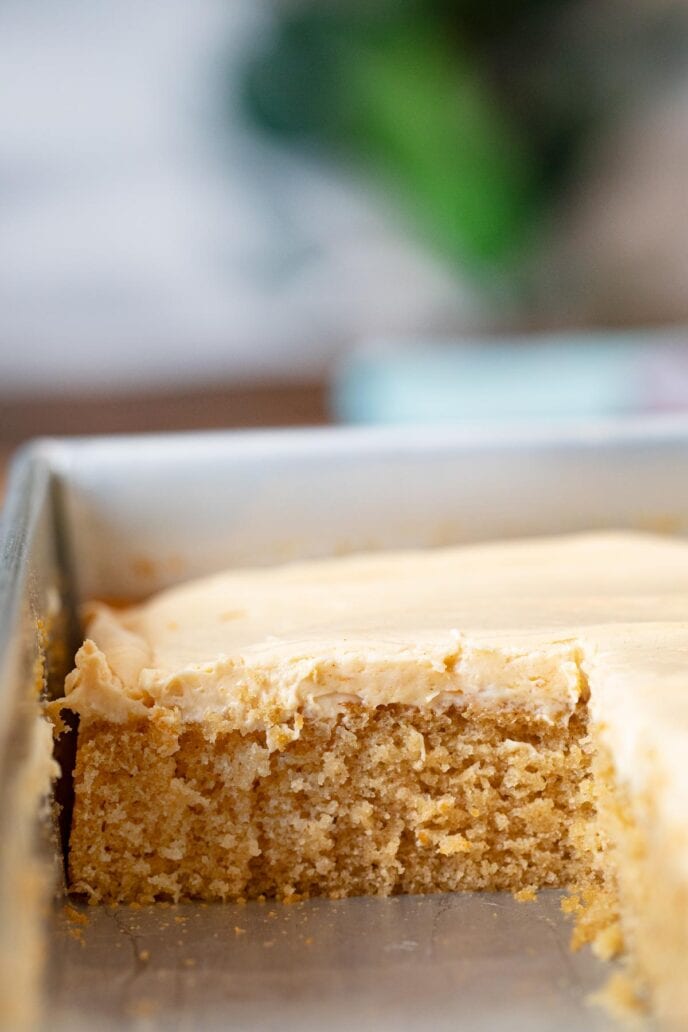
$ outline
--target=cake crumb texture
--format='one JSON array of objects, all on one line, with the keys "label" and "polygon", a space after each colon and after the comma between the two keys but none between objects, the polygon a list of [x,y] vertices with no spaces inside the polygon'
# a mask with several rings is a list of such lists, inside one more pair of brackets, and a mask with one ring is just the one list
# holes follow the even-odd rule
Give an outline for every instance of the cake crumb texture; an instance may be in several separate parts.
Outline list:
[{"label": "cake crumb texture", "polygon": [[583,787],[590,776],[590,746],[582,709],[567,724],[553,727],[514,720],[508,725],[465,719],[457,709],[425,713],[414,707],[390,706],[371,710],[353,704],[335,716],[306,722],[298,739],[286,738],[282,750],[270,750],[264,733],[226,732],[208,740],[200,726],[90,724],[81,730],[75,777],[75,806],[69,856],[72,890],[96,902],[152,902],[156,900],[329,896],[475,890],[523,891],[524,887],[564,886],[574,880],[581,867],[572,829],[595,818]]}]

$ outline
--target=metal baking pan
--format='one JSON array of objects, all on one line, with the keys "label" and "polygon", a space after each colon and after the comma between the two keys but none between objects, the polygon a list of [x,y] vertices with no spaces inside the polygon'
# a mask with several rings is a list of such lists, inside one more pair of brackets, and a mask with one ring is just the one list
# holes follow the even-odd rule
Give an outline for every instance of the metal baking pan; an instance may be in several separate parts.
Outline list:
[{"label": "metal baking pan", "polygon": [[[36,712],[24,705],[47,626],[48,693],[57,693],[79,639],[76,604],[89,596],[135,599],[181,579],[233,565],[264,564],[372,548],[420,546],[607,527],[626,527],[682,533],[688,529],[688,420],[666,419],[646,423],[490,432],[452,429],[283,431],[39,441],[20,452],[13,466],[3,520],[0,589],[0,764],[0,815],[5,851],[18,832],[10,821],[12,790],[35,761],[24,744]],[[46,1028],[338,1030],[363,1026],[382,1030],[605,1029],[609,1019],[584,1002],[610,972],[587,952],[569,953],[570,926],[558,911],[559,894],[545,892],[531,905],[488,894],[263,904],[103,909],[68,906],[59,891],[48,921],[40,926],[48,959],[42,984],[30,990],[42,999]],[[17,955],[27,984],[34,969],[17,945],[31,940],[29,924],[38,920],[38,906],[12,907],[19,867],[3,862],[0,866],[0,976],[16,988]],[[23,807],[25,850],[39,849],[33,814]]]}]

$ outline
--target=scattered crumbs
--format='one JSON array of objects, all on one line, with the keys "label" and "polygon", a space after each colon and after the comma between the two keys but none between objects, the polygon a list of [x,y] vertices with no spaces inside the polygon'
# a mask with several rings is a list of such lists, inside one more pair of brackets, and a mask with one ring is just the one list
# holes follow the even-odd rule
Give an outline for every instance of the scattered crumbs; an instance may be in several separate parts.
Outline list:
[{"label": "scattered crumbs", "polygon": [[174,917],[174,922],[177,924],[181,925],[185,923],[186,922],[186,918],[178,915]]},{"label": "scattered crumbs", "polygon": [[235,924],[234,928],[234,932],[236,936],[238,936],[246,933],[246,929],[241,927]]},{"label": "scattered crumbs", "polygon": [[628,974],[624,972],[615,972],[601,989],[586,997],[586,1003],[602,1008],[609,1016],[635,1027],[639,1027],[646,1011],[644,1004]]},{"label": "scattered crumbs", "polygon": [[534,902],[537,898],[537,892],[532,886],[528,886],[514,893],[513,892],[513,897],[517,902],[521,903]]},{"label": "scattered crumbs", "polygon": [[142,949],[138,954],[138,958],[141,962],[145,963],[150,960],[150,951],[146,949]]},{"label": "scattered crumbs", "polygon": [[604,961],[610,960],[617,956],[622,952],[624,944],[620,923],[617,921],[611,924],[597,934],[592,942],[591,947],[594,954],[600,959]]},{"label": "scattered crumbs", "polygon": [[270,910],[267,915],[269,919],[273,919],[277,917],[277,912],[273,910]]},{"label": "scattered crumbs", "polygon": [[257,898],[257,902],[261,904],[265,904],[266,900],[266,896],[264,894],[260,894]]},{"label": "scattered crumbs", "polygon": [[164,900],[157,903],[157,908],[160,909],[169,909],[172,905],[170,901],[166,901]]},{"label": "scattered crumbs", "polygon": [[591,886],[583,889],[581,893],[568,898],[561,904],[566,913],[574,913],[576,918],[570,944],[571,951],[575,952],[584,945],[598,943],[598,956],[612,956],[622,948],[620,928],[617,909],[609,892],[597,886]]},{"label": "scattered crumbs", "polygon": [[65,916],[71,923],[81,925],[86,925],[89,923],[89,919],[87,915],[81,912],[74,907],[68,904],[63,907],[63,913]]},{"label": "scattered crumbs", "polygon": [[580,897],[576,894],[564,897],[561,901],[560,906],[561,911],[565,914],[571,914],[579,912],[581,909],[581,904]]},{"label": "scattered crumbs", "polygon": [[268,940],[263,942],[263,946],[266,948],[269,948],[275,945],[275,941],[274,939],[272,940]]},{"label": "scattered crumbs", "polygon": [[134,910],[140,910],[142,909],[142,905],[135,901],[133,901],[128,904],[129,909]]},{"label": "scattered crumbs", "polygon": [[196,964],[196,960],[193,958],[185,958],[183,962],[184,966],[187,967],[194,967]]},{"label": "scattered crumbs", "polygon": [[311,946],[314,942],[314,937],[310,936],[304,939],[304,945]]},{"label": "scattered crumbs", "polygon": [[80,945],[84,946],[85,942],[82,928],[78,926],[72,926],[67,929],[68,934],[76,941],[80,943]]},{"label": "scattered crumbs", "polygon": [[247,900],[245,896],[240,896],[235,899],[236,904],[243,905],[247,904]]}]

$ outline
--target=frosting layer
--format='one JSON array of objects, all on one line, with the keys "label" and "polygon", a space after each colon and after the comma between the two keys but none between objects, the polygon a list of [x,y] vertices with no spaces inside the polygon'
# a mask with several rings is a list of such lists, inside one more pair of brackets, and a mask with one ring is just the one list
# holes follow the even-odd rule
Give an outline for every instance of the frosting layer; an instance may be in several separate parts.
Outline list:
[{"label": "frosting layer", "polygon": [[632,669],[648,664],[666,680],[684,670],[681,646],[688,647],[688,546],[647,535],[598,534],[419,552],[380,553],[265,569],[228,572],[165,591],[141,606],[119,611],[97,603],[86,609],[87,637],[66,686],[67,703],[84,717],[123,721],[163,707],[192,722],[221,717],[238,728],[285,720],[295,710],[307,712],[353,699],[373,707],[387,703],[422,705],[455,703],[487,710],[506,705],[555,721],[571,713],[585,687],[581,672],[608,666],[624,668],[623,655],[632,656]]}]

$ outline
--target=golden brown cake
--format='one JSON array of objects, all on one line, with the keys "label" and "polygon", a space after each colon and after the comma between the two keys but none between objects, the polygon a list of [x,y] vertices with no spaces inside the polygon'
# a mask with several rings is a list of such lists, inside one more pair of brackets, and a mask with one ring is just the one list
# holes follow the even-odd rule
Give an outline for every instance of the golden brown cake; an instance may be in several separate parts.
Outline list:
[{"label": "golden brown cake", "polygon": [[80,714],[69,866],[73,890],[96,902],[379,894],[578,885],[579,939],[596,939],[598,951],[611,955],[623,941],[659,1013],[667,1023],[688,1021],[688,661],[688,546],[647,535],[601,534],[434,551],[380,554],[223,574],[166,591],[144,605],[117,612],[99,603],[88,608],[86,638],[60,704]]}]

